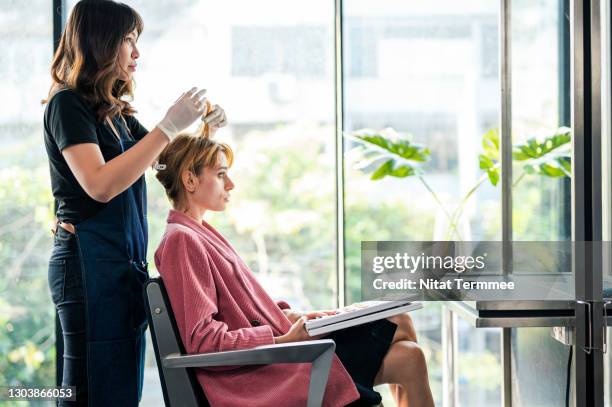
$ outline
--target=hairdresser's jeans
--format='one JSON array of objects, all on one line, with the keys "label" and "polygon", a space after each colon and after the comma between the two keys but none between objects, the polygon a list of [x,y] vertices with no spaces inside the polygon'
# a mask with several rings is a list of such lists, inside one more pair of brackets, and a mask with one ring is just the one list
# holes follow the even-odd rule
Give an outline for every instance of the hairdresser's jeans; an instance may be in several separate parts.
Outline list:
[{"label": "hairdresser's jeans", "polygon": [[49,262],[48,277],[51,296],[59,316],[64,345],[62,386],[76,386],[76,401],[58,400],[58,406],[87,406],[87,390],[86,319],[86,313],[81,268],[77,245],[76,237],[63,229],[60,226],[54,239],[54,245],[51,257]]}]

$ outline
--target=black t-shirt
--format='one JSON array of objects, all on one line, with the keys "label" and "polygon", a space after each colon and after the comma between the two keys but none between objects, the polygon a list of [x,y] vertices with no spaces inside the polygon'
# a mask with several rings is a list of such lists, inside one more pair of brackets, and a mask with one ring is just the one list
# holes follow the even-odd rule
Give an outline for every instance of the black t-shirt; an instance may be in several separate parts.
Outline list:
[{"label": "black t-shirt", "polygon": [[[55,94],[47,104],[44,115],[44,138],[46,150],[49,158],[50,174],[53,195],[57,203],[56,217],[63,222],[75,224],[92,216],[100,210],[105,204],[96,201],[89,197],[73,175],[62,154],[62,150],[69,146],[82,143],[94,143],[98,145],[106,162],[110,161],[121,153],[121,144],[106,122],[98,122],[93,111],[84,99],[71,89],[64,89]],[[119,116],[113,119],[113,124],[124,140],[139,140],[149,132],[132,116],[124,116],[128,130]]]}]

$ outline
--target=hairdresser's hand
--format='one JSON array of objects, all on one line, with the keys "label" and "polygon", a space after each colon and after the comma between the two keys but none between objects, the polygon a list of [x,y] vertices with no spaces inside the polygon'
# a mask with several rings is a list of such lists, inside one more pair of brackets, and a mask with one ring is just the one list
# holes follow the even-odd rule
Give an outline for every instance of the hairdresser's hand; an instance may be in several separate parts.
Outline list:
[{"label": "hairdresser's hand", "polygon": [[297,342],[317,339],[321,336],[310,336],[306,330],[304,326],[305,321],[307,320],[307,316],[302,316],[294,323],[286,334],[279,336],[274,338],[276,344],[292,342]]},{"label": "hairdresser's hand", "polygon": [[211,138],[214,135],[218,129],[227,125],[227,120],[226,115],[224,109],[217,105],[213,105],[211,109],[207,114],[202,116],[201,120],[209,126],[209,134]]},{"label": "hairdresser's hand", "polygon": [[205,89],[198,90],[196,87],[194,87],[181,95],[168,110],[165,116],[157,126],[171,141],[180,132],[185,129],[195,121],[204,112],[206,104]]}]

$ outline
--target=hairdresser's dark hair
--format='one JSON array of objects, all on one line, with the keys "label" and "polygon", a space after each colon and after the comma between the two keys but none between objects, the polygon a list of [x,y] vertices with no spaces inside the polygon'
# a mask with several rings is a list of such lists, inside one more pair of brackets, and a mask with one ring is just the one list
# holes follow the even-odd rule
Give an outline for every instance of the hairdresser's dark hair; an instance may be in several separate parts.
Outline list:
[{"label": "hairdresser's dark hair", "polygon": [[42,102],[47,103],[56,92],[64,88],[73,89],[89,103],[100,121],[121,114],[131,115],[135,113],[128,100],[124,100],[126,95],[130,101],[133,97],[133,82],[121,80],[119,74],[121,68],[118,62],[118,56],[120,48],[127,35],[136,29],[139,36],[143,29],[143,21],[139,14],[129,6],[110,0],[81,0],[74,7],[67,22],[51,66],[52,83],[47,99]]}]

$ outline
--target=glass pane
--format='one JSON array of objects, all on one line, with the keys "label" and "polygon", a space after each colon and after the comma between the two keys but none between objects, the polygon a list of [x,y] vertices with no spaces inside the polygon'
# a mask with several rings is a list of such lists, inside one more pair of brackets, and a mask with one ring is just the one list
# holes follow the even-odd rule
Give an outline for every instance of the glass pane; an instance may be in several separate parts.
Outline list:
[{"label": "glass pane", "polygon": [[[218,139],[229,142],[236,151],[236,164],[230,171],[236,184],[232,202],[226,213],[211,214],[211,222],[222,231],[273,296],[285,298],[296,306],[306,308],[331,306],[334,302],[335,262],[333,124],[333,8],[325,1],[310,2],[302,7],[289,6],[280,1],[269,1],[264,5],[246,1],[224,5],[209,1],[180,1],[174,6],[153,6],[147,1],[128,2],[143,15],[145,30],[139,43],[141,53],[137,84],[136,104],[142,122],[151,127],[163,116],[166,108],[183,89],[195,84],[207,88],[210,101],[223,105],[229,118],[229,126],[218,133]],[[150,256],[155,249],[165,225],[165,215],[169,205],[157,181],[151,179],[149,217],[151,231]],[[174,9],[172,16],[182,24],[169,24],[167,10]],[[275,9],[274,17],[263,10]]]},{"label": "glass pane", "polygon": [[52,243],[50,228],[53,208],[50,191],[49,170],[44,149],[42,119],[44,108],[39,101],[46,98],[50,83],[48,70],[53,51],[51,5],[45,0],[25,2],[16,0],[0,0],[0,24],[2,31],[0,38],[0,91],[3,101],[0,111],[0,209],[0,263],[3,267],[0,285],[0,386],[55,386],[55,370],[54,323],[55,313],[49,294],[47,279],[47,266]]},{"label": "glass pane", "polygon": [[[515,152],[526,153],[513,158],[513,240],[535,240],[550,241],[567,240],[571,238],[571,208],[569,168],[562,166],[571,158],[571,141],[569,130],[559,128],[570,125],[570,111],[569,8],[564,0],[542,0],[538,1],[516,0],[512,2],[512,141]],[[536,405],[549,406],[564,405],[568,383],[567,375],[569,348],[553,339],[549,328],[513,328],[511,338],[512,368],[512,402],[522,405]],[[549,152],[545,145],[554,147]]]},{"label": "glass pane", "polygon": [[475,328],[463,319],[457,317],[457,345],[456,362],[458,370],[457,380],[459,389],[459,405],[464,406],[495,407],[501,405],[502,370],[501,365],[501,330],[497,328]]},{"label": "glass pane", "polygon": [[[499,182],[495,187],[486,173],[479,168],[479,155],[483,153],[483,139],[498,126],[500,93],[499,89],[498,2],[454,0],[383,2],[373,11],[370,1],[344,2],[344,130],[349,134],[345,141],[345,234],[346,240],[347,302],[360,299],[360,245],[362,240],[497,240],[501,239],[500,194]],[[427,355],[429,375],[436,404],[442,403],[440,321],[440,304],[426,303],[424,311],[413,312],[421,343]],[[363,134],[383,136],[388,142],[403,143],[421,155],[421,161],[401,158],[384,148],[354,139]],[[371,163],[357,148],[364,145],[368,153],[380,155]],[[395,159],[395,177],[382,166],[390,159]],[[428,325],[437,329],[423,329],[422,314]],[[372,181],[373,175],[383,177]]]},{"label": "glass pane", "polygon": [[[559,0],[517,0],[512,2],[512,68],[512,140],[515,151],[519,152],[520,157],[515,156],[513,164],[513,240],[568,240],[571,236],[570,164],[571,148],[569,131],[558,128],[570,125],[569,92],[569,29],[568,14],[562,12],[563,1]],[[545,148],[547,141],[553,148]],[[568,163],[567,169],[560,163]]]},{"label": "glass pane", "polygon": [[[567,405],[565,402],[568,383],[568,367],[570,352],[570,347],[564,345],[552,338],[549,328],[526,328],[516,329],[512,328],[511,344],[512,362],[512,394],[513,404],[521,406],[562,406]],[[574,381],[573,377],[570,382]]]},{"label": "glass pane", "polygon": [[[251,268],[259,280],[273,297],[286,300],[296,309],[317,309],[335,306],[336,273],[334,113],[333,2],[318,0],[305,3],[290,3],[278,0],[254,2],[245,0],[226,2],[179,0],[161,2],[125,1],[143,16],[145,28],[138,42],[140,53],[136,75],[137,86],[134,104],[138,111],[137,118],[148,128],[154,127],[179,94],[194,85],[206,88],[211,102],[224,106],[230,124],[217,133],[217,138],[229,143],[236,153],[234,166],[229,171],[236,186],[227,212],[206,214],[207,221],[219,229]],[[154,265],[152,257],[165,226],[169,203],[153,172],[148,174],[149,265]],[[150,350],[143,402],[146,406],[163,405],[154,358]]]}]

